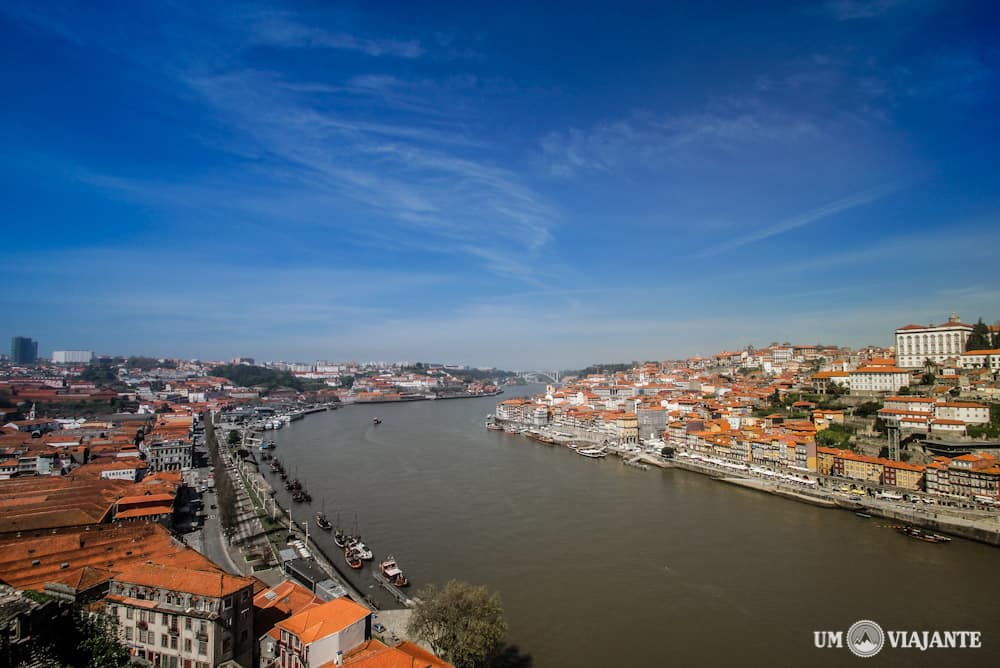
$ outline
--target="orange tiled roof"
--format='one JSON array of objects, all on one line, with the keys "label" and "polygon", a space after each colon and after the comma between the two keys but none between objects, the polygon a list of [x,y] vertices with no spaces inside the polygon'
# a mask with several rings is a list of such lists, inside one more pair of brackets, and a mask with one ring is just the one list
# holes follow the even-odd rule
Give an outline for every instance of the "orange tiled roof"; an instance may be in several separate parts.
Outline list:
[{"label": "orange tiled roof", "polygon": [[159,587],[203,596],[224,597],[235,593],[252,584],[252,579],[228,574],[220,568],[209,570],[199,570],[146,562],[127,565],[120,569],[115,577],[116,581],[152,587]]},{"label": "orange tiled roof", "polygon": [[289,618],[278,623],[278,627],[297,636],[302,643],[308,644],[338,632],[371,614],[368,609],[345,597],[341,597],[317,606],[305,610]]}]

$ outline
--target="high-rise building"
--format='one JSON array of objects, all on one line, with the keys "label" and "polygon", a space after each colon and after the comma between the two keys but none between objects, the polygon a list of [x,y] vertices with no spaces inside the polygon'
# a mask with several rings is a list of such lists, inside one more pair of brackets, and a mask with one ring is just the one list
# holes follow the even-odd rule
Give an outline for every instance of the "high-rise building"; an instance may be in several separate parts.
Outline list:
[{"label": "high-rise building", "polygon": [[17,336],[12,338],[11,343],[11,361],[18,364],[30,364],[36,362],[38,355],[38,342],[28,337],[21,337]]},{"label": "high-rise building", "polygon": [[52,362],[59,364],[90,363],[93,359],[94,355],[92,351],[80,350],[60,350],[52,352]]}]

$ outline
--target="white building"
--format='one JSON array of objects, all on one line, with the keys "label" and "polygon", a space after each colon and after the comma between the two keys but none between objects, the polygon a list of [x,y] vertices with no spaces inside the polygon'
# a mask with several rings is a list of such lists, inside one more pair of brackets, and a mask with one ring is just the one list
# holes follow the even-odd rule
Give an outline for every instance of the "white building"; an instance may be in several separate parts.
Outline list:
[{"label": "white building", "polygon": [[253,632],[252,579],[228,574],[221,570],[200,570],[147,563],[127,565],[111,581],[105,603],[107,613],[116,620],[119,636],[134,657],[148,661],[147,665],[198,668],[212,668],[221,664],[251,666],[254,641]]},{"label": "white building", "polygon": [[906,368],[921,368],[927,359],[940,363],[951,357],[957,357],[964,352],[966,343],[973,330],[973,326],[961,322],[957,314],[953,313],[945,324],[926,326],[911,324],[898,328],[895,333],[897,365]]},{"label": "white building", "polygon": [[990,421],[990,411],[988,406],[982,404],[971,402],[942,402],[935,405],[934,417],[939,420],[956,420],[966,424],[988,424]]},{"label": "white building", "polygon": [[903,387],[909,385],[910,372],[902,368],[891,366],[868,366],[849,372],[849,386],[852,394],[862,393],[896,393]]},{"label": "white building", "polygon": [[62,350],[60,351],[53,351],[52,356],[52,362],[59,364],[69,364],[90,363],[94,357],[93,351],[77,350]]},{"label": "white building", "polygon": [[308,608],[280,622],[276,626],[279,631],[276,665],[285,668],[316,668],[320,666],[341,665],[345,654],[362,645],[371,638],[371,611],[344,596],[320,605]]},{"label": "white building", "polygon": [[961,353],[959,364],[962,369],[976,369],[987,368],[995,373],[1000,371],[1000,349],[991,349],[989,350],[978,350]]}]

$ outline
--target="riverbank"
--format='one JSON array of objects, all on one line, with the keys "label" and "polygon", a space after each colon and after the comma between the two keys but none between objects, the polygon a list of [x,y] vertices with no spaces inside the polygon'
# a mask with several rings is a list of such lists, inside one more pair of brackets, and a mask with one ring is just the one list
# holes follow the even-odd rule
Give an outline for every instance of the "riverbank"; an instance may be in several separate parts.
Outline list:
[{"label": "riverbank", "polygon": [[[850,498],[851,503],[838,502],[837,492],[820,489],[791,488],[790,486],[763,479],[733,476],[731,471],[694,463],[675,461],[673,467],[708,476],[723,482],[815,506],[853,512],[862,511],[874,516],[890,519],[933,531],[1000,547],[1000,517],[971,518],[949,513],[942,510],[928,511],[923,508],[913,508],[890,504],[866,497]],[[850,482],[848,478],[840,480],[845,483]]]},{"label": "riverbank", "polygon": [[[676,468],[712,478],[722,482],[822,508],[859,511],[937,532],[994,546],[1000,548],[1000,516],[993,514],[979,517],[937,506],[931,511],[922,506],[912,507],[871,498],[867,496],[853,498],[846,502],[833,489],[801,484],[788,484],[771,479],[734,474],[737,469],[717,466],[703,460],[677,459],[666,460],[658,455],[648,452],[638,452],[633,448],[621,448],[608,445],[604,447],[608,454],[618,456],[626,463],[643,463],[665,468]],[[572,438],[559,436],[559,432],[541,429],[547,437],[543,444],[565,446],[581,439],[574,435]],[[849,484],[856,481],[846,478],[829,478],[832,484]],[[503,421],[496,421],[500,424],[514,425],[521,429],[540,429]],[[589,440],[593,442],[597,438],[592,435]],[[537,438],[527,439],[538,443]]]}]

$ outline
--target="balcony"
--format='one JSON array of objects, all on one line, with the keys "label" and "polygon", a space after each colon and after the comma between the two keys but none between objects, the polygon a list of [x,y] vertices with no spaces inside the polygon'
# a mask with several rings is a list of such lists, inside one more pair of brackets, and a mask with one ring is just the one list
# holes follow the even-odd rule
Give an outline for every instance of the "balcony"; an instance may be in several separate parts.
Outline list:
[{"label": "balcony", "polygon": [[207,631],[197,631],[195,634],[195,638],[200,641],[208,641],[208,635]]},{"label": "balcony", "polygon": [[180,630],[178,626],[172,626],[168,628],[168,633],[173,636],[177,636],[180,634]]}]

